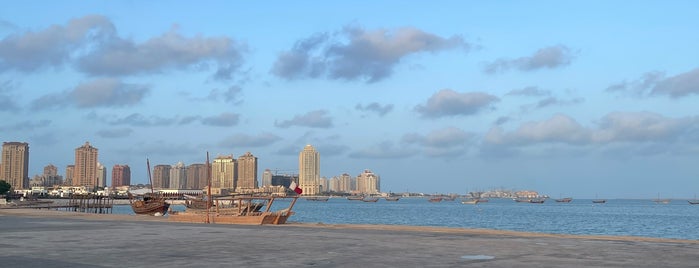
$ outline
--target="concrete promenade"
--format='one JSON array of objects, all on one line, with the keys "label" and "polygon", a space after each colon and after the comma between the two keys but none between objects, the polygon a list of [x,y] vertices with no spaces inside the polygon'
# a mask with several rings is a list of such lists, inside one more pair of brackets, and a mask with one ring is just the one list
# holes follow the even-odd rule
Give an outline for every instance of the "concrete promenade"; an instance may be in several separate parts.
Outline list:
[{"label": "concrete promenade", "polygon": [[622,237],[574,236],[450,228],[391,226],[302,224],[290,224],[278,226],[204,225],[167,222],[165,217],[93,214],[25,209],[0,209],[0,267],[651,267],[699,267],[699,241]]}]

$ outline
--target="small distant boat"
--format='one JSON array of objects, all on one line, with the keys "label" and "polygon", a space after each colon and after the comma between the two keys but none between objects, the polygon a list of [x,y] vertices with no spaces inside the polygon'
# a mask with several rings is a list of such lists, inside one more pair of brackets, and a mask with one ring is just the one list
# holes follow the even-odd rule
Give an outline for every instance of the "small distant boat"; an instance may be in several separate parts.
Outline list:
[{"label": "small distant boat", "polygon": [[472,199],[462,200],[461,203],[464,204],[474,204],[474,205],[479,203],[481,201],[478,199],[474,198]]},{"label": "small distant boat", "polygon": [[656,203],[659,204],[668,204],[672,201],[669,199],[656,199],[652,201]]},{"label": "small distant boat", "polygon": [[688,203],[691,205],[695,205],[699,204],[699,200],[697,198],[695,193],[694,199],[690,200],[688,200]]},{"label": "small distant boat", "polygon": [[329,197],[325,196],[314,196],[312,197],[306,197],[305,199],[309,201],[320,201],[324,202],[329,200]]},{"label": "small distant boat", "polygon": [[515,202],[524,203],[531,203],[540,204],[545,202],[545,198],[515,198],[514,200]]},{"label": "small distant boat", "polygon": [[441,202],[443,199],[443,197],[431,197],[433,198],[429,198],[428,201],[431,202]]},{"label": "small distant boat", "polygon": [[593,202],[591,203],[597,203],[599,204],[606,203],[606,200],[604,199],[595,199],[591,201]]},{"label": "small distant boat", "polygon": [[385,200],[388,201],[397,201],[401,198],[397,196],[388,196],[390,197],[385,197]]},{"label": "small distant boat", "polygon": [[356,195],[354,196],[349,196],[348,195],[347,200],[359,201],[363,199],[365,197],[361,195]]},{"label": "small distant boat", "polygon": [[446,201],[454,201],[456,198],[456,196],[446,196],[441,198],[443,199],[441,200]]},{"label": "small distant boat", "polygon": [[535,199],[530,199],[529,203],[539,204],[543,204],[545,201],[545,199],[543,198],[533,198]]},{"label": "small distant boat", "polygon": [[366,202],[376,202],[380,199],[377,197],[364,197],[366,198],[362,198],[361,201]]},{"label": "small distant boat", "polygon": [[568,197],[565,198],[555,199],[556,202],[563,203],[570,203],[572,200],[572,198]]}]

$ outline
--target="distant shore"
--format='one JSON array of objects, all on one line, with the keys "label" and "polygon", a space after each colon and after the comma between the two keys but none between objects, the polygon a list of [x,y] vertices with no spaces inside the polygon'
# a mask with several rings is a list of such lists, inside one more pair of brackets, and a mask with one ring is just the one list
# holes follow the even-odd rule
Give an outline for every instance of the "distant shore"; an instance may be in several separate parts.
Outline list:
[{"label": "distant shore", "polygon": [[[494,236],[502,236],[530,238],[538,237],[543,238],[561,238],[614,241],[625,241],[646,242],[699,244],[699,240],[676,239],[647,237],[627,236],[584,235],[556,234],[500,230],[490,229],[479,229],[444,227],[422,226],[394,225],[350,224],[299,223],[292,221],[281,226],[305,227],[331,229],[377,230],[384,230],[408,232],[419,232],[440,233],[463,234]],[[84,220],[117,221],[129,221],[170,222],[166,216],[161,217],[142,215],[112,214],[100,214],[28,208],[4,208],[0,207],[0,217],[5,216],[48,218],[68,218]]]}]

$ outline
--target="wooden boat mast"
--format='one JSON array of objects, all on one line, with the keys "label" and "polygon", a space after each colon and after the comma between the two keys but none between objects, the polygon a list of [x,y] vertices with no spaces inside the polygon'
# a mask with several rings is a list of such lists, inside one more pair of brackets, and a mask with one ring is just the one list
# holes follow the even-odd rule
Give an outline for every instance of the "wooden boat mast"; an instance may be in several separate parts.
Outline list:
[{"label": "wooden boat mast", "polygon": [[156,197],[154,195],[153,185],[151,176],[151,172],[150,167],[149,160],[147,157],[147,164],[148,176],[151,190],[152,198]]}]

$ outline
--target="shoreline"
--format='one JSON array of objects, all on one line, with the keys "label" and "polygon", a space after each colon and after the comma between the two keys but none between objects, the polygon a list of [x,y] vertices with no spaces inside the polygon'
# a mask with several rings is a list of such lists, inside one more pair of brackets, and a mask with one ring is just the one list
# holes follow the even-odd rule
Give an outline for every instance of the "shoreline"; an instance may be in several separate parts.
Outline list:
[{"label": "shoreline", "polygon": [[[567,239],[613,241],[646,242],[659,243],[699,244],[699,240],[629,236],[597,235],[583,235],[544,233],[489,229],[425,226],[399,225],[350,224],[301,223],[292,221],[282,225],[264,225],[267,226],[277,226],[281,228],[285,226],[295,227],[331,229],[360,230],[385,231],[412,232],[417,233],[421,232],[430,233],[463,234],[485,236],[501,236],[527,238],[550,238]],[[4,208],[0,207],[0,218],[4,216],[39,218],[68,218],[84,220],[106,221],[159,222],[177,224],[168,220],[167,216],[160,217],[144,215],[108,214],[101,214],[54,210],[48,209],[20,208]],[[197,225],[208,226],[205,224],[195,224]],[[214,226],[223,226],[219,225],[214,224]]]}]

